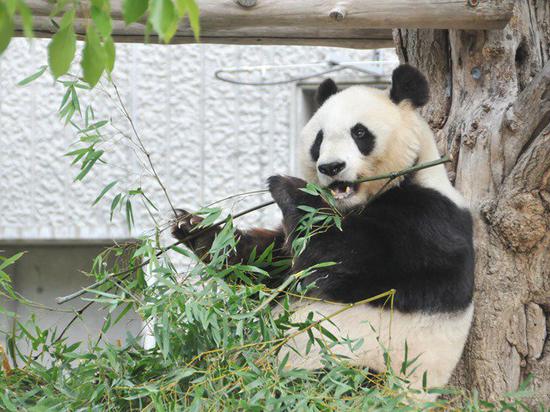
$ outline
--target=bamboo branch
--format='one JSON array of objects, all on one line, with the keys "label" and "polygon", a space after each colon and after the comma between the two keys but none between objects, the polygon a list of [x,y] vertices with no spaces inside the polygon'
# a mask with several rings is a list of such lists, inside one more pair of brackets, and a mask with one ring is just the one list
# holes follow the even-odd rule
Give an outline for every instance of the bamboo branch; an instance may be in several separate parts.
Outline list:
[{"label": "bamboo branch", "polygon": [[161,180],[156,170],[152,161],[150,153],[147,150],[136,128],[132,118],[129,113],[123,101],[115,82],[111,79],[111,84],[112,84],[116,94],[118,101],[123,113],[130,125],[134,135],[136,137],[139,147],[146,157],[150,167],[151,172],[157,182],[161,188],[175,216],[177,216],[176,211],[172,203],[169,195],[165,186]]},{"label": "bamboo branch", "polygon": [[[57,304],[62,304],[81,296],[86,293],[92,293],[92,290],[104,284],[113,278],[129,274],[135,270],[150,263],[150,259],[147,259],[139,265],[120,272],[114,273],[97,282],[82,289],[66,296],[56,298]],[[424,163],[396,172],[392,172],[385,174],[365,178],[356,181],[356,183],[387,179],[393,180],[401,176],[408,174],[427,168],[442,164],[450,161],[449,156],[445,156],[440,159]],[[167,251],[178,245],[194,239],[199,236],[212,230],[220,226],[226,222],[225,219],[215,223],[211,226],[192,233],[184,239],[173,243],[157,252],[156,257],[158,257]],[[232,218],[235,219],[275,203],[274,201],[268,201],[245,210],[233,215]]]},{"label": "bamboo branch", "polygon": [[258,363],[267,358],[285,344],[299,335],[318,326],[323,322],[328,321],[342,313],[355,307],[378,300],[385,297],[389,297],[391,300],[392,309],[393,307],[393,301],[396,291],[394,288],[374,296],[359,301],[346,304],[341,304],[342,307],[328,315],[324,316],[308,325],[304,329],[299,329],[295,332],[287,336],[279,343],[271,349],[261,358],[257,361]]},{"label": "bamboo branch", "polygon": [[[79,297],[87,293],[92,293],[94,289],[101,286],[114,278],[122,277],[119,281],[126,279],[133,271],[150,263],[151,259],[147,259],[139,265],[125,270],[121,272],[114,273],[99,281],[89,286],[67,296],[55,298],[58,304],[62,304]],[[356,182],[363,182],[387,179],[391,179],[382,187],[386,187],[389,182],[401,176],[408,174],[451,161],[447,155],[439,159],[424,163],[399,171],[365,178]],[[189,241],[220,226],[227,221],[224,219],[213,224],[213,225],[191,234],[184,239],[176,242],[158,251],[155,256],[158,257],[167,251],[182,243]],[[274,201],[268,201],[245,210],[236,214],[232,215],[233,219],[238,218],[250,213],[268,206],[274,204]],[[65,327],[55,342],[60,340],[75,320],[94,303],[90,302],[76,312],[76,314]],[[287,283],[285,287],[291,282]]]},{"label": "bamboo branch", "polygon": [[[107,276],[103,279],[94,283],[71,294],[61,297],[56,297],[56,303],[61,304],[65,303],[81,296],[87,293],[93,293],[93,289],[101,286],[116,277],[127,275],[135,270],[147,265],[151,262],[151,259],[147,259],[136,266],[123,271],[114,273]],[[220,226],[226,222],[226,219],[223,219],[202,230],[197,230],[196,232],[192,233],[184,239],[177,241],[166,247],[158,251],[155,256],[158,257],[178,245],[189,241]],[[231,216],[234,219],[238,218],[245,215],[273,204],[276,203],[273,201],[269,201],[239,212]]]},{"label": "bamboo branch", "polygon": [[[95,283],[72,294],[62,297],[55,298],[58,304],[62,304],[79,297],[88,292],[93,293],[90,289],[94,289],[104,284],[115,277],[124,276],[119,280],[121,281],[127,278],[133,271],[150,263],[151,259],[148,259],[139,265],[128,269],[124,271],[113,274]],[[162,249],[156,253],[156,257],[157,257],[176,246],[184,242],[186,242],[219,226],[227,221],[224,219],[207,228],[198,231],[179,241],[175,242],[167,247]],[[76,311],[75,315],[68,323],[57,338],[55,343],[59,342],[63,337],[69,328],[94,302],[90,301],[80,309]],[[237,218],[275,203],[274,201],[269,201],[247,209],[232,216],[232,218]]]},{"label": "bamboo branch", "polygon": [[388,179],[393,180],[397,178],[417,171],[435,166],[441,164],[446,163],[452,160],[447,156],[443,157],[433,161],[427,162],[410,167],[397,172],[392,172],[380,175],[365,178],[354,181],[354,183],[360,183],[373,181],[378,180]]},{"label": "bamboo branch", "polygon": [[281,285],[274,290],[272,294],[257,307],[250,315],[253,315],[259,312],[269,305],[270,303],[294,281],[299,280],[305,273],[305,271],[301,271],[289,276]]}]

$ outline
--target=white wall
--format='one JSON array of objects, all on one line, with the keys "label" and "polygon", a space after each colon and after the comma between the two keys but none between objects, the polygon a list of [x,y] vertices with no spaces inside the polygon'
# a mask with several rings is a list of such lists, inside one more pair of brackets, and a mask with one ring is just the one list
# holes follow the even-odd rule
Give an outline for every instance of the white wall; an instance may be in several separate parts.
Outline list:
[{"label": "white wall", "polygon": [[[191,209],[235,193],[265,187],[265,179],[275,173],[289,173],[297,118],[298,86],[294,84],[271,87],[236,86],[214,79],[214,71],[220,67],[245,65],[307,63],[319,62],[335,51],[350,61],[372,59],[375,52],[310,47],[186,45],[170,46],[117,44],[117,60],[114,78],[175,204]],[[97,169],[82,183],[72,183],[77,169],[71,169],[69,159],[62,156],[75,139],[70,128],[64,128],[55,113],[64,90],[48,74],[25,88],[15,84],[46,62],[46,41],[15,39],[0,60],[0,238],[3,242],[62,239],[76,240],[123,238],[130,236],[121,215],[109,224],[108,200],[94,207],[89,207],[103,186],[116,178],[121,179],[120,187],[144,186],[153,188],[152,197],[160,203],[166,217],[168,209],[160,191],[149,177],[142,176],[142,169],[131,150],[123,145],[108,153],[106,158],[113,165]],[[119,127],[129,130],[105,95],[98,88],[91,97],[97,113],[114,116]],[[274,215],[274,210],[261,212],[247,220],[265,223]],[[139,227],[132,236],[151,226],[142,210],[136,218]],[[337,76],[352,81],[362,77],[357,73],[347,71]],[[234,208],[239,209],[261,202],[263,198],[255,197]],[[392,50],[381,53],[382,60],[394,58]],[[275,71],[266,73],[266,78],[281,77],[283,73]],[[319,69],[303,69],[302,74]]]},{"label": "white wall", "polygon": [[[85,303],[79,300],[73,300],[61,306],[55,304],[55,297],[66,295],[89,285],[93,280],[81,274],[80,270],[90,270],[93,259],[104,249],[99,245],[53,245],[25,246],[27,253],[7,270],[13,281],[13,287],[26,298],[65,312],[40,310],[17,302],[9,301],[0,296],[0,305],[13,312],[17,313],[19,322],[30,318],[31,314],[35,313],[37,322],[43,330],[58,327],[58,334],[74,316],[74,312],[82,307]],[[68,343],[83,342],[82,350],[90,338],[92,343],[96,341],[107,313],[100,304],[93,304],[82,318],[75,322],[67,332]],[[125,342],[127,335],[136,336],[143,327],[141,319],[135,312],[129,311],[115,327],[110,328],[102,337],[103,341],[115,344],[118,340]],[[0,314],[0,331],[12,331],[13,326],[12,319]],[[10,256],[20,251],[20,247],[0,247],[0,254]],[[18,348],[27,354],[30,348],[19,343]],[[112,312],[112,323],[116,319],[122,308]],[[7,347],[4,343],[4,335],[0,332],[0,343]],[[34,326],[29,329],[34,333]]]},{"label": "white wall", "polygon": [[[215,70],[227,66],[296,64],[321,62],[336,52],[345,60],[362,61],[378,56],[383,59],[395,59],[393,51],[380,52],[304,47],[251,47],[203,45],[167,46],[117,44],[117,60],[114,79],[176,207],[193,209],[229,195],[265,187],[266,178],[275,173],[293,173],[293,149],[297,132],[310,114],[311,93],[304,94],[300,85],[294,83],[273,87],[236,86],[214,79]],[[20,250],[29,251],[11,270],[15,287],[22,295],[49,306],[55,306],[54,298],[71,292],[92,282],[78,271],[89,268],[93,256],[113,238],[127,238],[151,229],[152,225],[144,210],[138,207],[136,215],[137,228],[130,234],[121,215],[116,215],[113,223],[109,223],[109,205],[114,192],[94,208],[90,205],[104,186],[115,179],[121,180],[117,188],[126,189],[141,185],[161,207],[161,221],[171,216],[161,191],[150,176],[145,176],[139,160],[124,139],[106,146],[108,166],[98,165],[84,182],[72,183],[77,171],[63,155],[76,139],[70,127],[65,128],[56,115],[64,90],[48,74],[28,86],[18,88],[17,83],[35,71],[47,61],[47,41],[14,39],[0,60],[0,255],[11,255]],[[113,94],[113,89],[98,87],[90,96],[82,95],[82,105],[91,101],[98,116],[111,117],[116,126],[129,133],[129,127],[105,92]],[[69,340],[80,340],[86,336],[96,339],[105,314],[102,310],[90,310],[84,321],[69,330]],[[273,207],[249,216],[236,224],[276,225],[277,210]],[[132,314],[105,339],[124,338],[127,329],[136,333],[141,324],[137,315]],[[53,312],[39,312],[38,317],[41,327],[64,326],[70,315]],[[265,74],[265,80],[315,72],[319,67],[297,71],[271,71]],[[237,204],[227,203],[235,212],[266,200],[267,196],[253,196]],[[349,82],[364,80],[360,73],[347,71],[335,77]],[[20,305],[7,304],[23,319],[29,316],[28,309]],[[10,322],[0,319],[0,330],[10,330]],[[83,302],[73,301],[68,306],[80,307]]]}]

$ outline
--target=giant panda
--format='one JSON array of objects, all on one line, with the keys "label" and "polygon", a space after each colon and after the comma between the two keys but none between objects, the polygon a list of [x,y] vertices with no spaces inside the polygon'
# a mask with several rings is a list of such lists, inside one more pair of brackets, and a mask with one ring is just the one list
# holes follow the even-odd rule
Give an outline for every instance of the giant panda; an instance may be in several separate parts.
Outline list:
[{"label": "giant panda", "polygon": [[[340,345],[330,350],[353,365],[383,371],[390,367],[398,374],[405,360],[417,359],[406,374],[410,384],[419,390],[423,385],[425,371],[429,386],[441,387],[447,383],[461,355],[472,322],[474,255],[472,240],[472,219],[464,199],[451,185],[443,165],[420,170],[399,180],[352,183],[362,178],[400,170],[440,158],[431,130],[416,109],[426,104],[429,97],[428,81],[417,69],[409,65],[402,65],[393,70],[391,89],[385,90],[359,85],[340,91],[334,81],[327,79],[319,87],[317,96],[320,107],[301,132],[299,158],[304,179],[285,176],[273,176],[268,179],[269,189],[283,216],[282,228],[278,230],[256,229],[238,232],[239,241],[233,261],[246,260],[254,248],[259,252],[274,242],[276,254],[286,256],[292,253],[290,245],[296,227],[304,212],[298,205],[324,207],[324,201],[301,190],[309,181],[331,190],[336,207],[343,215],[341,230],[334,227],[311,238],[303,252],[294,258],[290,272],[267,281],[274,288],[288,275],[322,262],[333,261],[336,265],[319,269],[303,280],[316,285],[310,293],[316,298],[294,302],[292,320],[298,322],[305,321],[312,312],[315,320],[329,316],[340,308],[392,289],[396,291],[392,310],[380,300],[349,307],[322,325],[334,335],[364,342],[353,352],[350,345]],[[309,335],[303,332],[290,341],[279,353],[287,368],[322,369],[324,364],[321,349],[308,347]],[[178,240],[186,238],[201,218],[185,213],[172,231]],[[215,234],[211,232],[195,238],[190,245],[198,252],[207,250]]]}]

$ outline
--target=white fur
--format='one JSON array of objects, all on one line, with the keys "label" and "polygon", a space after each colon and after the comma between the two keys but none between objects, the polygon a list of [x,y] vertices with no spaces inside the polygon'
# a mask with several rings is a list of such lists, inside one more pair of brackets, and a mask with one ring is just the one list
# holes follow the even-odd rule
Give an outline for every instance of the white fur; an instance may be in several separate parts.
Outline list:
[{"label": "white fur", "polygon": [[[363,345],[353,353],[349,345],[336,345],[330,349],[333,354],[348,357],[347,361],[356,366],[367,366],[379,372],[385,371],[384,347],[390,356],[392,369],[399,374],[405,357],[405,342],[407,342],[409,362],[419,355],[419,359],[409,367],[405,374],[414,388],[421,389],[424,371],[427,371],[428,387],[440,387],[446,384],[461,355],[467,337],[473,314],[473,304],[467,310],[454,314],[404,313],[364,304],[352,307],[320,324],[338,338],[363,339]],[[322,367],[321,360],[321,351],[319,345],[313,345],[309,353],[304,353],[309,339],[308,334],[304,332],[292,339],[279,353],[279,359],[283,359],[288,354],[287,368],[317,369]],[[303,302],[294,304],[292,320],[298,322],[304,322],[311,311],[314,315],[313,320],[324,319],[347,305],[324,302]],[[314,328],[314,336],[330,344],[330,340]]]},{"label": "white fur", "polygon": [[[425,121],[407,100],[397,105],[391,101],[386,91],[364,86],[353,86],[334,95],[325,102],[306,125],[302,131],[300,140],[299,161],[302,173],[307,180],[328,187],[334,180],[353,181],[362,178],[402,170],[413,165],[417,161],[421,163],[439,159],[440,155],[436,147],[433,134]],[[444,166],[440,165],[416,172],[414,179],[419,185],[437,190],[460,207],[465,207],[466,203],[462,197],[452,186],[448,179]],[[373,151],[367,156],[362,155],[350,134],[350,130],[356,123],[362,123],[375,135],[375,145]],[[364,203],[384,185],[385,179],[361,184],[359,191],[355,196],[339,201],[339,207],[347,209]],[[337,161],[346,161],[346,168],[335,177],[329,177],[318,172],[317,165]],[[319,159],[315,163],[311,158],[310,149],[319,130],[323,130],[324,137],[320,149]]]},{"label": "white fur", "polygon": [[[397,105],[390,100],[388,92],[363,86],[353,86],[329,98],[321,107],[304,128],[301,135],[300,163],[305,179],[327,187],[333,180],[352,181],[362,178],[402,170],[418,163],[428,162],[440,158],[432,133],[428,125],[407,100]],[[464,311],[455,314],[403,313],[364,304],[355,306],[322,323],[324,327],[340,338],[363,339],[364,343],[356,352],[352,352],[349,346],[341,345],[331,348],[334,354],[346,356],[353,365],[367,366],[378,371],[385,371],[384,348],[389,352],[393,370],[398,373],[404,360],[405,341],[408,346],[408,359],[419,358],[408,370],[411,386],[421,389],[423,372],[428,371],[428,385],[433,386],[442,386],[446,384],[461,355],[472,319],[473,305]],[[314,369],[322,367],[320,348],[314,344],[309,354],[305,353],[309,338],[307,333],[301,333],[286,345],[279,354],[280,359],[289,356],[286,367]],[[434,189],[461,207],[465,207],[465,200],[450,184],[443,164],[416,172],[413,178],[417,184]],[[294,304],[293,321],[304,321],[311,311],[315,314],[315,320],[328,316],[346,305],[307,301]],[[366,156],[362,155],[350,134],[351,127],[360,122],[376,136],[374,150]],[[352,198],[341,200],[338,206],[343,209],[363,204],[383,186],[386,181],[375,181],[361,184],[360,189]],[[333,179],[318,172],[318,164],[346,161],[346,168]],[[323,130],[324,136],[318,161],[314,163],[310,154],[310,149],[319,130]],[[322,338],[322,334],[316,330],[313,335]]]}]

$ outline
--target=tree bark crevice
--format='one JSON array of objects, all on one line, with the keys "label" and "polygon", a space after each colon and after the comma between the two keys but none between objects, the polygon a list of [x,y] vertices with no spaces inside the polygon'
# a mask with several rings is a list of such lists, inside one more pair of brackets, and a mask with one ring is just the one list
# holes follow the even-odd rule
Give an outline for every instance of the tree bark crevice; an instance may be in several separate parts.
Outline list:
[{"label": "tree bark crevice", "polygon": [[550,122],[550,60],[544,66],[540,72],[518,96],[514,103],[506,111],[503,118],[501,129],[502,138],[499,156],[492,158],[493,172],[497,181],[502,181],[509,174],[521,155],[541,133],[543,128]]}]

